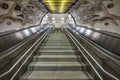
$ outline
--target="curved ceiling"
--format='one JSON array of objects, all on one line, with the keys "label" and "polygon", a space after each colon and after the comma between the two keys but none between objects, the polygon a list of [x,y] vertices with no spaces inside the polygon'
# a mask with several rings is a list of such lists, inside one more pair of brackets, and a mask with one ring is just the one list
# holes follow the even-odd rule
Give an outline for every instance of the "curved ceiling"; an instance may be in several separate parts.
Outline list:
[{"label": "curved ceiling", "polygon": [[[61,16],[63,13],[68,13],[73,16],[72,17],[77,25],[86,26],[90,28],[94,28],[95,29],[108,31],[120,34],[120,0],[0,0],[0,32],[2,32],[10,30],[14,30],[28,27],[33,26],[40,25],[42,20],[43,20],[44,15],[50,12],[56,14],[60,13]],[[57,20],[56,22],[60,21],[64,16],[60,17],[60,16],[57,16],[61,18],[60,20],[58,19],[54,19]],[[71,21],[71,17],[67,22],[72,24]],[[48,20],[45,21],[49,24]]]}]

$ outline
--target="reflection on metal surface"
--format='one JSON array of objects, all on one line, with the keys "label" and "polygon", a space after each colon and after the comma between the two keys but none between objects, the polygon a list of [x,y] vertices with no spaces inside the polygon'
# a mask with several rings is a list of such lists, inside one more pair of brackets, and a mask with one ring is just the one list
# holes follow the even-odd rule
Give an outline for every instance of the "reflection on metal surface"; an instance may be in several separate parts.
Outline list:
[{"label": "reflection on metal surface", "polygon": [[80,27],[76,27],[76,30],[79,31],[80,31]]},{"label": "reflection on metal surface", "polygon": [[70,6],[72,2],[72,0],[43,0],[43,1],[48,9],[52,12],[55,13],[62,13],[66,12],[66,11]]},{"label": "reflection on metal surface", "polygon": [[24,30],[26,36],[29,36],[30,34],[29,30]]},{"label": "reflection on metal surface", "polygon": [[85,30],[85,28],[81,28],[80,31],[80,33],[83,33]]},{"label": "reflection on metal surface", "polygon": [[69,29],[76,34],[77,34],[79,37],[78,33],[75,33],[78,32],[79,32],[79,34],[81,34],[91,40],[95,42],[106,50],[112,52],[111,54],[115,54],[116,56],[120,56],[120,44],[119,46],[120,42],[120,37],[115,35],[116,34],[110,33],[112,34],[105,32],[107,33],[103,32],[100,31],[96,30],[95,30],[88,28],[87,28],[83,26],[79,26],[80,28],[80,30],[78,31],[77,30],[76,28],[70,27]]},{"label": "reflection on metal surface", "polygon": [[86,30],[85,35],[87,36],[91,35],[92,31],[93,30]]},{"label": "reflection on metal surface", "polygon": [[78,35],[80,34],[78,32],[74,32]]},{"label": "reflection on metal surface", "polygon": [[74,33],[77,31],[73,30]]},{"label": "reflection on metal surface", "polygon": [[31,28],[31,30],[33,33],[37,31],[36,28]]},{"label": "reflection on metal surface", "polygon": [[22,40],[24,37],[24,35],[22,33],[19,32],[15,33],[15,34],[17,38],[18,39]]},{"label": "reflection on metal surface", "polygon": [[14,46],[20,42],[22,42],[22,40],[31,36],[33,35],[31,34],[36,34],[34,33],[38,34],[48,29],[49,27],[46,26],[48,25],[44,26],[40,26],[28,28],[22,30],[22,29],[15,32],[14,33],[12,32],[8,34],[8,33],[0,36],[0,52],[2,52]]},{"label": "reflection on metal surface", "polygon": [[100,37],[100,33],[96,32],[92,35],[92,39],[94,40],[96,40]]}]

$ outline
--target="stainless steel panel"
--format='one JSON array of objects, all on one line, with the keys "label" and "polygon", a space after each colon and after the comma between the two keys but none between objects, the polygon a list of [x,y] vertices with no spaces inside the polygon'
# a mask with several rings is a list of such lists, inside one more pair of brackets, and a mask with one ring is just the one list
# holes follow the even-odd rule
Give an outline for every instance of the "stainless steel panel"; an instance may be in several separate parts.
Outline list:
[{"label": "stainless steel panel", "polygon": [[107,33],[108,32],[104,33],[106,32],[103,33],[102,31],[99,31],[88,28],[80,26],[76,26],[76,28],[72,28],[71,26],[71,30],[76,34],[76,32],[77,32],[82,35],[83,35],[88,38],[94,42],[98,44],[104,48],[114,53],[115,54],[120,56],[120,37],[117,36],[119,35],[115,36],[115,34],[111,33],[112,34],[108,34],[111,32]]},{"label": "stainless steel panel", "polygon": [[6,35],[1,35],[0,38],[0,52],[1,52],[8,49],[9,48],[15,45],[26,38],[37,32],[42,31],[40,30],[44,31],[44,29],[49,28],[44,26],[42,27],[38,26],[36,27],[32,27],[20,30],[19,30],[15,32],[10,33]]}]

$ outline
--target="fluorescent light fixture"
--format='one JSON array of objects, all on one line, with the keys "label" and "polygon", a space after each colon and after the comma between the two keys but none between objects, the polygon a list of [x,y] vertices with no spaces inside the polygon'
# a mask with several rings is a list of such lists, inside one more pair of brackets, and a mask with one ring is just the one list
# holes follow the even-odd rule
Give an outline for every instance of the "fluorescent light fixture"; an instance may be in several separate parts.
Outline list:
[{"label": "fluorescent light fixture", "polygon": [[49,10],[54,13],[62,13],[66,12],[66,11],[69,7],[71,4],[73,0],[43,0],[43,1]]},{"label": "fluorescent light fixture", "polygon": [[65,20],[65,18],[62,18],[62,20]]},{"label": "fluorescent light fixture", "polygon": [[55,20],[55,18],[52,18],[52,20]]}]

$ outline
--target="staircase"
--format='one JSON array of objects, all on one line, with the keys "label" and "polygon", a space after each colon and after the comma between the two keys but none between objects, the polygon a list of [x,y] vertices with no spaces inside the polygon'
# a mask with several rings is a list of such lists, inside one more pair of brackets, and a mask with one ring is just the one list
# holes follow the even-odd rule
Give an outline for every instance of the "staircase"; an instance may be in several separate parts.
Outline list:
[{"label": "staircase", "polygon": [[39,54],[35,56],[34,55],[33,62],[28,66],[28,70],[21,78],[21,80],[90,80],[92,79],[88,76],[86,70],[85,72],[85,67],[87,66],[84,66],[78,62],[77,58],[71,44],[68,40],[66,36],[62,31],[58,30],[54,30],[46,39],[41,47],[39,51]]}]

